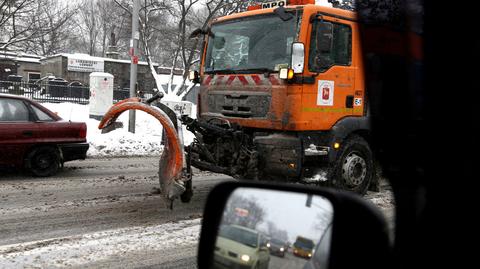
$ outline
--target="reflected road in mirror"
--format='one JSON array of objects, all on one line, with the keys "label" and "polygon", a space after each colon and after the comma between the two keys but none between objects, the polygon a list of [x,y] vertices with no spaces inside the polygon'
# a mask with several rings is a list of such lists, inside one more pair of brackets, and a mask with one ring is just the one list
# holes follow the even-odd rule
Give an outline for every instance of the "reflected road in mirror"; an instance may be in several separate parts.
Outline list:
[{"label": "reflected road in mirror", "polygon": [[333,207],[329,200],[321,196],[302,193],[250,188],[239,188],[232,193],[225,207],[216,242],[214,253],[214,263],[212,268],[291,268],[325,268],[328,264],[330,245],[331,225],[333,217]]}]

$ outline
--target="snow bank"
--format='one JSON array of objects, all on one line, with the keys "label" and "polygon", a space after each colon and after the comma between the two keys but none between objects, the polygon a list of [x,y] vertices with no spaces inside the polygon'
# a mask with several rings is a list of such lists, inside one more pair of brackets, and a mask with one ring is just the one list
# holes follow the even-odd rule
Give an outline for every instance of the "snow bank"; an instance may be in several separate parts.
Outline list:
[{"label": "snow bank", "polygon": [[[56,113],[65,120],[84,122],[87,124],[87,142],[91,145],[86,156],[91,157],[135,156],[143,156],[160,155],[163,149],[161,144],[162,130],[161,124],[153,117],[142,111],[136,111],[136,134],[128,133],[128,111],[122,114],[117,121],[123,123],[123,128],[117,129],[109,133],[103,134],[98,128],[99,120],[89,119],[89,109],[88,105],[81,105],[69,103],[43,103],[44,106]],[[183,128],[184,139],[186,145],[190,144],[193,140],[193,134]],[[196,111],[195,106],[191,111]]]}]

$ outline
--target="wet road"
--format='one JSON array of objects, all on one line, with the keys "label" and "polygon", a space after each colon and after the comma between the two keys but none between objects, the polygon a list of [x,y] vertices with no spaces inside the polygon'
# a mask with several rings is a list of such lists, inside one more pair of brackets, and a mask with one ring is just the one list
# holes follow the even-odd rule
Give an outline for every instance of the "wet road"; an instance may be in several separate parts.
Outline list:
[{"label": "wet road", "polygon": [[[196,253],[203,208],[207,194],[215,184],[232,179],[226,176],[196,171],[194,179],[194,196],[191,203],[185,204],[176,201],[173,211],[168,210],[159,195],[157,173],[158,157],[135,158],[91,159],[66,163],[64,169],[58,175],[48,178],[35,178],[16,172],[0,171],[0,268],[63,268],[196,268]],[[388,189],[384,192],[368,194],[366,198],[376,204],[392,219],[392,199]],[[306,261],[287,254],[285,258],[272,256],[270,268],[300,268]]]}]

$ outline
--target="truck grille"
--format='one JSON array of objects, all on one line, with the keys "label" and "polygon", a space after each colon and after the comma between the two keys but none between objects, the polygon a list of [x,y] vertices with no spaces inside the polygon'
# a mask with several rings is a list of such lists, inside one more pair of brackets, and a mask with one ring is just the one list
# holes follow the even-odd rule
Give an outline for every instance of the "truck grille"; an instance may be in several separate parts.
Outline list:
[{"label": "truck grille", "polygon": [[271,96],[264,94],[243,94],[215,93],[211,93],[208,97],[208,106],[209,112],[215,113],[219,113],[227,117],[254,118],[262,117],[266,117],[270,107],[271,100]]}]

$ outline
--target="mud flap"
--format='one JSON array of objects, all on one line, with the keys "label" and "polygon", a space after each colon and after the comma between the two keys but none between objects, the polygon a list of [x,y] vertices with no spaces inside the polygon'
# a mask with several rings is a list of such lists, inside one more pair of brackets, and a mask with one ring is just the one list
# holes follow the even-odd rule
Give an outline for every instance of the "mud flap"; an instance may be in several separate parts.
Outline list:
[{"label": "mud flap", "polygon": [[144,111],[157,119],[163,125],[167,137],[164,149],[159,162],[159,178],[162,195],[166,200],[168,205],[171,207],[174,200],[180,197],[186,191],[185,182],[190,179],[184,177],[184,164],[183,143],[177,132],[175,126],[169,116],[161,109],[157,107],[142,103],[140,98],[130,98],[119,102],[110,108],[101,121],[98,127],[100,129],[108,128],[124,112],[131,109]]}]

